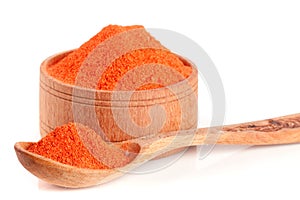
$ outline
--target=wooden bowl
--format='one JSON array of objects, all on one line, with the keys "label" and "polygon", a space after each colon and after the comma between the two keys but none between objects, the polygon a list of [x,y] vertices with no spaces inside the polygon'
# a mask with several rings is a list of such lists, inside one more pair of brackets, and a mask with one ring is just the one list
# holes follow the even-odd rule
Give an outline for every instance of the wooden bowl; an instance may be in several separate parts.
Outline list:
[{"label": "wooden bowl", "polygon": [[103,136],[104,139],[111,142],[118,142],[152,134],[193,128],[197,128],[198,104],[197,98],[198,80],[197,69],[187,60],[179,56],[179,57],[186,65],[190,65],[193,69],[191,75],[186,79],[175,84],[155,89],[131,91],[114,91],[90,89],[67,84],[54,78],[47,73],[47,66],[54,64],[70,53],[70,51],[54,55],[48,58],[41,64],[40,71],[40,135],[44,136],[58,126],[71,122],[78,122],[87,125]]}]

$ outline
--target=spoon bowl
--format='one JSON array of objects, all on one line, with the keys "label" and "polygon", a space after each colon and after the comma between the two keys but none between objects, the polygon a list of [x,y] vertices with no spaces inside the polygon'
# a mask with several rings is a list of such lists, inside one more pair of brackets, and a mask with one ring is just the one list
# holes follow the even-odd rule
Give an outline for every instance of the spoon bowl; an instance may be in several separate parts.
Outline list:
[{"label": "spoon bowl", "polygon": [[127,163],[122,166],[110,169],[92,169],[80,168],[68,165],[52,160],[40,155],[29,152],[27,149],[33,142],[17,142],[14,147],[18,158],[21,164],[31,173],[41,179],[49,183],[60,186],[71,188],[77,188],[93,186],[105,183],[117,178],[146,162],[164,153],[178,148],[206,144],[210,144],[265,145],[283,144],[300,143],[300,114],[292,115],[258,121],[225,126],[220,127],[193,129],[154,135],[146,136],[123,142],[118,143],[117,145],[127,145],[135,156]]},{"label": "spoon bowl", "polygon": [[30,152],[26,150],[32,142],[17,142],[14,147],[18,158],[21,164],[30,172],[37,177],[51,184],[70,188],[87,187],[107,182],[122,175],[121,171],[114,169],[103,169],[99,170],[84,168],[80,168],[58,162]]}]

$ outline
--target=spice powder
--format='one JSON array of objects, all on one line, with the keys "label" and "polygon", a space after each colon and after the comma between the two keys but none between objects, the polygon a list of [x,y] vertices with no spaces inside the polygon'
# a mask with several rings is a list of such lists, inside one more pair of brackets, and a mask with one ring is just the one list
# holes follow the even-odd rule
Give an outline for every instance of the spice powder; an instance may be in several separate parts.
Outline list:
[{"label": "spice powder", "polygon": [[[126,145],[117,148],[112,146],[108,146],[101,138],[94,140],[90,138],[97,137],[101,137],[92,130],[81,124],[70,123],[58,127],[36,143],[29,146],[28,151],[35,153],[59,162],[65,164],[82,168],[99,169],[103,169],[119,167],[131,161],[136,155],[138,148],[132,147]],[[133,69],[138,66],[155,63],[171,67],[182,75],[182,79],[186,78],[191,74],[192,70],[191,66],[186,66],[178,57],[166,48],[157,49],[151,48],[146,48],[131,51],[114,60],[106,69],[104,73],[98,79],[99,81],[95,89],[104,90],[113,90],[118,82],[128,71]],[[75,84],[76,78],[81,66],[89,54],[101,43],[113,36],[123,32],[144,27],[139,25],[127,26],[110,25],[105,27],[97,34],[88,41],[62,59],[58,62],[48,67],[47,71],[49,75],[67,84]],[[153,83],[147,83],[138,88],[138,90],[146,90],[161,87],[165,84],[163,82]],[[95,143],[92,145],[85,145],[84,141]],[[110,155],[114,155],[113,159]],[[90,147],[95,147],[94,149]]]},{"label": "spice powder", "polygon": [[[182,74],[182,80],[190,75],[192,71],[191,67],[186,65],[174,54],[166,48],[159,49],[145,48],[134,50],[126,53],[112,62],[101,76],[102,77],[97,77],[98,83],[95,89],[106,90],[113,90],[116,84],[125,73],[136,67],[145,64],[156,63],[170,67]],[[132,26],[127,26],[109,25],[101,30],[101,31],[80,47],[69,54],[61,60],[53,65],[46,68],[49,75],[65,83],[71,84],[75,84],[80,68],[87,57],[97,46],[109,38],[120,33],[130,30],[143,28],[143,26],[136,25]],[[156,88],[164,85],[163,79],[161,83],[147,84],[139,88],[139,90]],[[100,76],[99,74],[95,74],[95,76]]]}]

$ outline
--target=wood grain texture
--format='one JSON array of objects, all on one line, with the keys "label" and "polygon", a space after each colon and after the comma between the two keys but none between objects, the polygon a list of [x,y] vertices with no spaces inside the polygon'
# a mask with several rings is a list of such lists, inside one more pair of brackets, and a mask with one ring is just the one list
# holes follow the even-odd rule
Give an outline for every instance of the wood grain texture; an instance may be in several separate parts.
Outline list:
[{"label": "wood grain texture", "polygon": [[[26,150],[30,143],[20,142],[15,144],[15,150],[19,160],[24,167],[33,174],[47,182],[64,187],[78,188],[91,186],[105,183],[114,179],[150,160],[166,152],[176,149],[184,147],[207,144],[254,145],[271,145],[300,143],[300,114],[295,114],[281,117],[253,122],[232,125],[228,125],[223,127],[213,127],[170,132],[162,134],[150,135],[122,142],[120,144],[132,145],[136,150],[137,155],[133,161],[122,167],[116,169],[100,170],[82,169],[62,164],[35,154],[31,153]],[[210,136],[214,140],[207,140]]]}]

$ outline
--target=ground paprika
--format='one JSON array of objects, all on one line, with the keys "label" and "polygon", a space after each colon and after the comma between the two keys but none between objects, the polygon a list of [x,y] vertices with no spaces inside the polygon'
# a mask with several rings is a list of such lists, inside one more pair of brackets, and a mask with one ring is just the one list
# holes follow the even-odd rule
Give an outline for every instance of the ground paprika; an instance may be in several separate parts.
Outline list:
[{"label": "ground paprika", "polygon": [[[100,78],[98,77],[99,81],[95,89],[106,90],[113,90],[116,84],[125,73],[134,68],[141,65],[151,63],[155,63],[168,66],[182,74],[183,79],[187,77],[191,74],[192,70],[190,66],[186,66],[178,57],[166,48],[158,49],[144,48],[129,52],[113,61],[107,68]],[[80,69],[80,68],[87,57],[97,46],[109,38],[120,33],[135,29],[143,28],[143,26],[136,25],[132,26],[126,26],[110,25],[105,27],[97,34],[88,41],[61,60],[53,65],[48,67],[47,71],[50,75],[59,80],[69,84],[75,84],[76,78]],[[148,83],[145,87],[141,87],[138,89],[147,89],[156,88],[160,85],[164,85],[162,79],[162,83],[151,84],[150,87]],[[98,74],[92,74],[95,76],[101,76]],[[123,46],[127,44],[119,44]]]},{"label": "ground paprika", "polygon": [[[99,137],[101,136],[95,136],[95,132],[82,124],[70,123],[58,127],[36,143],[29,146],[28,151],[32,152],[62,163],[82,168],[99,169],[104,169],[118,167],[130,162],[136,156],[137,149],[131,149],[127,146],[116,148],[108,145],[102,139],[87,142],[95,142],[98,153],[92,153],[93,149],[89,149],[82,140],[86,139],[89,140],[88,136]],[[191,74],[192,70],[191,66],[186,66],[177,55],[165,48],[157,49],[147,48],[130,51],[116,59],[108,66],[103,74],[92,74],[95,76],[100,76],[96,89],[105,90],[113,90],[118,82],[128,71],[145,64],[159,64],[171,67],[182,75],[182,80]],[[82,64],[90,53],[102,42],[113,36],[126,31],[139,28],[143,28],[143,26],[125,26],[109,25],[101,30],[101,31],[77,49],[72,52],[58,62],[48,67],[47,71],[49,75],[67,84],[75,84],[78,73]],[[143,90],[156,88],[164,86],[164,81],[160,82],[154,83],[147,83],[138,88],[138,90]],[[113,151],[114,158],[109,157]],[[93,155],[101,155],[102,158],[96,157]],[[83,135],[87,136],[85,138],[79,137]],[[84,134],[77,134],[80,132]],[[94,145],[87,145],[91,147]]]},{"label": "ground paprika", "polygon": [[[98,169],[105,169],[121,167],[128,163],[135,158],[139,150],[138,147],[130,145],[130,146],[125,143],[120,146],[117,144],[110,144],[102,140],[102,139],[98,134],[88,127],[78,123],[69,123],[58,127],[44,137],[39,141],[30,145],[27,150],[33,153],[41,155],[45,157],[61,163],[81,168]],[[97,158],[93,157],[97,155]]]}]

